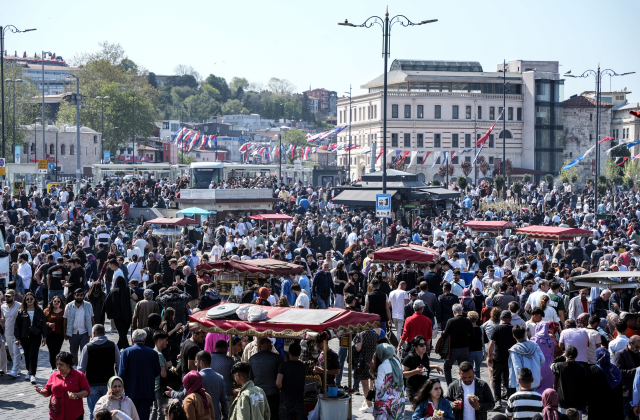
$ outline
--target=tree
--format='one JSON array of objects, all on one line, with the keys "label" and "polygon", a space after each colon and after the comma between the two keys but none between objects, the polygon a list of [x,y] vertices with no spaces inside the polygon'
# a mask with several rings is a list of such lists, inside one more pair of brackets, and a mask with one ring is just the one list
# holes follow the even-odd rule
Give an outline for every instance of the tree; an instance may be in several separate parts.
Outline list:
[{"label": "tree", "polygon": [[226,115],[229,114],[247,114],[250,112],[242,106],[242,102],[237,99],[228,99],[222,106],[222,113]]},{"label": "tree", "polygon": [[620,166],[616,165],[615,159],[607,159],[605,163],[605,167],[602,172],[606,179],[605,181],[607,186],[614,186],[621,185],[623,181],[622,170]]},{"label": "tree", "polygon": [[441,184],[439,180],[433,180],[431,184],[433,186],[440,186]]},{"label": "tree", "polygon": [[158,87],[156,76],[156,74],[152,72],[149,72],[147,79],[148,83],[153,87],[157,89]]},{"label": "tree", "polygon": [[250,84],[246,78],[240,77],[233,77],[230,82],[229,85],[230,88],[232,93],[235,94],[238,90],[239,89],[243,89],[241,90],[245,91],[249,88]]},{"label": "tree", "polygon": [[[577,166],[572,166],[571,168],[565,169],[561,169],[559,173],[559,178],[562,183],[575,183],[579,179],[578,170]],[[563,168],[571,161],[566,160],[563,166]]]},{"label": "tree", "polygon": [[466,189],[468,185],[468,181],[465,176],[461,176],[457,178],[456,183],[461,190],[463,195],[466,191]]},{"label": "tree", "polygon": [[522,191],[523,187],[523,185],[519,182],[515,181],[517,182],[514,182],[511,188],[516,197],[518,197]]},{"label": "tree", "polygon": [[514,172],[512,162],[510,158],[506,158],[505,163],[505,173],[510,179]]},{"label": "tree", "polygon": [[627,161],[624,165],[622,169],[623,176],[623,180],[630,190],[640,181],[640,166],[637,162],[637,159],[632,161]]},{"label": "tree", "polygon": [[605,184],[599,183],[597,188],[599,196],[604,196],[606,193],[607,189],[607,185]]},{"label": "tree", "polygon": [[494,184],[496,188],[498,191],[502,191],[505,185],[505,180],[503,176],[501,175],[496,175],[498,176],[494,177]]},{"label": "tree", "polygon": [[174,74],[178,76],[183,76],[187,75],[192,77],[199,83],[200,83],[202,78],[199,72],[198,72],[193,68],[194,67],[189,65],[179,64],[174,69]]},{"label": "tree", "polygon": [[218,77],[212,74],[211,74],[206,78],[205,82],[211,86],[217,89],[220,93],[222,102],[226,102],[231,96],[231,91],[224,77]]},{"label": "tree", "polygon": [[437,174],[442,178],[444,179],[446,175],[446,169],[445,165],[441,165],[438,170]]},{"label": "tree", "polygon": [[448,169],[448,173],[451,178],[455,172],[455,166],[452,164],[450,163],[447,165]]},{"label": "tree", "polygon": [[525,183],[529,183],[531,180],[531,175],[529,174],[524,174],[523,177],[523,182]]},{"label": "tree", "polygon": [[552,174],[546,174],[545,176],[545,180],[548,186],[553,186],[554,180],[554,178]]},{"label": "tree", "polygon": [[462,162],[460,166],[462,171],[466,178],[467,177],[468,177],[470,173],[471,173],[473,168],[471,164],[471,162],[465,161],[463,162]]},{"label": "tree", "polygon": [[267,82],[268,89],[276,94],[283,95],[289,95],[295,90],[295,86],[291,82],[286,79],[281,79],[273,77]]},{"label": "tree", "polygon": [[477,160],[477,163],[479,167],[480,171],[483,175],[484,176],[486,176],[487,172],[489,172],[490,168],[490,164],[489,164],[484,156],[479,156]]}]

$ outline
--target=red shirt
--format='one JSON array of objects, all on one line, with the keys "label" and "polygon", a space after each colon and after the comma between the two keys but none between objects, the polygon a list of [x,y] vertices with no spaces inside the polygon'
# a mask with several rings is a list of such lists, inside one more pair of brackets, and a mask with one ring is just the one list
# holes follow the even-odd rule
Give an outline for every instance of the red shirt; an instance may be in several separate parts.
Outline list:
[{"label": "red shirt", "polygon": [[130,207],[128,203],[124,201],[123,200],[122,207],[123,211],[123,215],[128,217],[130,213]]},{"label": "red shirt", "polygon": [[411,342],[417,335],[421,335],[427,340],[432,340],[432,324],[430,319],[421,313],[415,313],[409,317],[405,320],[404,329],[401,338],[403,340],[406,342]]},{"label": "red shirt", "polygon": [[69,398],[69,392],[76,393],[85,390],[90,393],[90,387],[85,374],[72,368],[68,375],[64,379],[59,371],[53,372],[44,388],[51,393],[51,399],[49,407],[49,415],[52,420],[76,420],[84,414],[83,403],[83,399],[77,399],[73,400]]}]

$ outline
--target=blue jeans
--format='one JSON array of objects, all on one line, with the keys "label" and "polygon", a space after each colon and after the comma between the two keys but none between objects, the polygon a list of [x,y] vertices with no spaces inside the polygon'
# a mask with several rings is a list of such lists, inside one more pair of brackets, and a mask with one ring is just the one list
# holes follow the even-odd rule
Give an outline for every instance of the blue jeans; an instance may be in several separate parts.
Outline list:
[{"label": "blue jeans", "polygon": [[340,346],[338,351],[339,361],[340,373],[337,375],[336,380],[336,384],[339,385],[341,384],[344,367],[345,362],[348,356],[348,348],[346,347]]},{"label": "blue jeans", "polygon": [[90,420],[93,420],[93,414],[95,406],[98,401],[101,397],[106,395],[108,391],[107,385],[101,385],[99,386],[90,386],[90,394],[87,398],[87,403],[90,413]]},{"label": "blue jeans", "polygon": [[105,282],[106,292],[107,296],[110,292],[112,283],[110,282]]},{"label": "blue jeans", "polygon": [[316,298],[319,306],[318,309],[326,309],[331,307],[330,304],[330,296],[325,299],[324,299],[318,295],[316,295]]},{"label": "blue jeans", "polygon": [[64,302],[64,290],[49,290],[48,293],[48,303],[49,301],[50,303],[54,296],[58,296],[62,298]]},{"label": "blue jeans", "polygon": [[479,351],[470,351],[469,354],[469,359],[473,366],[474,364],[474,369],[476,377],[479,379],[481,374],[480,370],[483,359],[483,351],[481,350]]}]

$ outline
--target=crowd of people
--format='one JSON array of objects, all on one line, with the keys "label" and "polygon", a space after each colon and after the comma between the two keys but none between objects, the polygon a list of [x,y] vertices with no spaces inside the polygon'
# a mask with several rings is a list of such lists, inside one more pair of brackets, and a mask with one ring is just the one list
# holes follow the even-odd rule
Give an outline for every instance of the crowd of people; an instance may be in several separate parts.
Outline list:
[{"label": "crowd of people", "polygon": [[[130,215],[130,207],[170,207],[188,181],[149,180],[126,183],[118,180],[84,184],[76,195],[71,186],[57,186],[48,191],[3,189],[1,229],[10,266],[9,281],[1,299],[0,375],[30,381],[39,394],[50,399],[49,417],[54,420],[83,419],[85,398],[91,419],[247,420],[305,418],[305,384],[310,376],[327,376],[327,386],[365,397],[360,412],[377,420],[402,418],[411,410],[413,419],[460,420],[499,418],[526,419],[637,418],[640,398],[640,292],[617,272],[637,270],[640,259],[639,193],[608,193],[594,204],[588,188],[579,196],[572,186],[525,185],[522,195],[501,202],[491,184],[478,186],[451,208],[430,216],[415,217],[399,212],[386,221],[387,231],[382,232],[382,221],[366,211],[353,212],[332,203],[333,187],[278,183],[276,178],[228,179],[210,188],[271,188],[277,201],[273,210],[292,217],[265,227],[246,217],[206,220],[196,229],[185,228],[178,241],[170,241]],[[319,309],[336,308],[379,315],[379,326],[356,334],[352,342],[341,336],[338,351],[323,350],[322,342],[264,337],[227,336],[189,328],[188,316],[225,300],[256,305]],[[273,276],[223,295],[207,263],[265,258],[287,261],[302,267],[302,274]],[[467,220],[509,220],[519,226],[536,225],[585,228],[592,234],[566,242],[531,240],[512,229],[495,235],[478,235],[463,226]],[[374,251],[380,247],[420,244],[438,251],[428,265],[417,265],[408,260],[390,264],[374,263]],[[610,283],[580,289],[569,278],[598,271],[611,271]],[[48,381],[36,377],[40,353],[48,349]],[[349,383],[347,356],[352,348],[353,383]],[[117,341],[109,340],[108,333],[117,333]]]}]

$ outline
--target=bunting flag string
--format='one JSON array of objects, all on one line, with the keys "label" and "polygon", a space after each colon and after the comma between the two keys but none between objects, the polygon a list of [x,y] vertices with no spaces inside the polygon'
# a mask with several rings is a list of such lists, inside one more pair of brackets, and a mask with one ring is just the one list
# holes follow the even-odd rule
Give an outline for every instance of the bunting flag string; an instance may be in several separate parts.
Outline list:
[{"label": "bunting flag string", "polygon": [[379,152],[376,157],[376,163],[377,163],[379,159],[382,155],[384,150],[381,148]]},{"label": "bunting flag string", "polygon": [[443,159],[441,163],[441,166],[446,164],[447,162],[448,164],[448,156],[449,152],[448,151],[444,151],[442,152],[443,156]]},{"label": "bunting flag string", "polygon": [[614,137],[607,136],[607,137],[603,138],[605,139],[600,140],[598,144],[601,144],[611,140],[614,140]]},{"label": "bunting flag string", "polygon": [[476,154],[472,163],[472,167],[474,167],[477,160],[483,148],[483,146],[481,146],[478,150],[478,152]]},{"label": "bunting flag string", "polygon": [[624,164],[625,161],[629,159],[629,157],[622,157],[620,163],[616,163],[618,167],[619,166],[621,165]]},{"label": "bunting flag string", "polygon": [[414,162],[416,159],[418,152],[416,151],[412,151],[411,154],[410,161],[407,167],[407,168],[411,167]]},{"label": "bunting flag string", "polygon": [[428,151],[427,150],[426,155],[423,160],[421,165],[423,166],[425,163],[427,159],[432,152],[433,151]]},{"label": "bunting flag string", "polygon": [[441,152],[439,151],[435,151],[434,154],[434,158],[433,163],[431,168],[434,168],[435,164],[439,157]]},{"label": "bunting flag string", "polygon": [[570,168],[574,166],[585,158],[588,154],[594,150],[596,146],[594,146],[589,149],[581,156],[580,156],[569,163],[562,168],[562,170],[565,170]]}]

